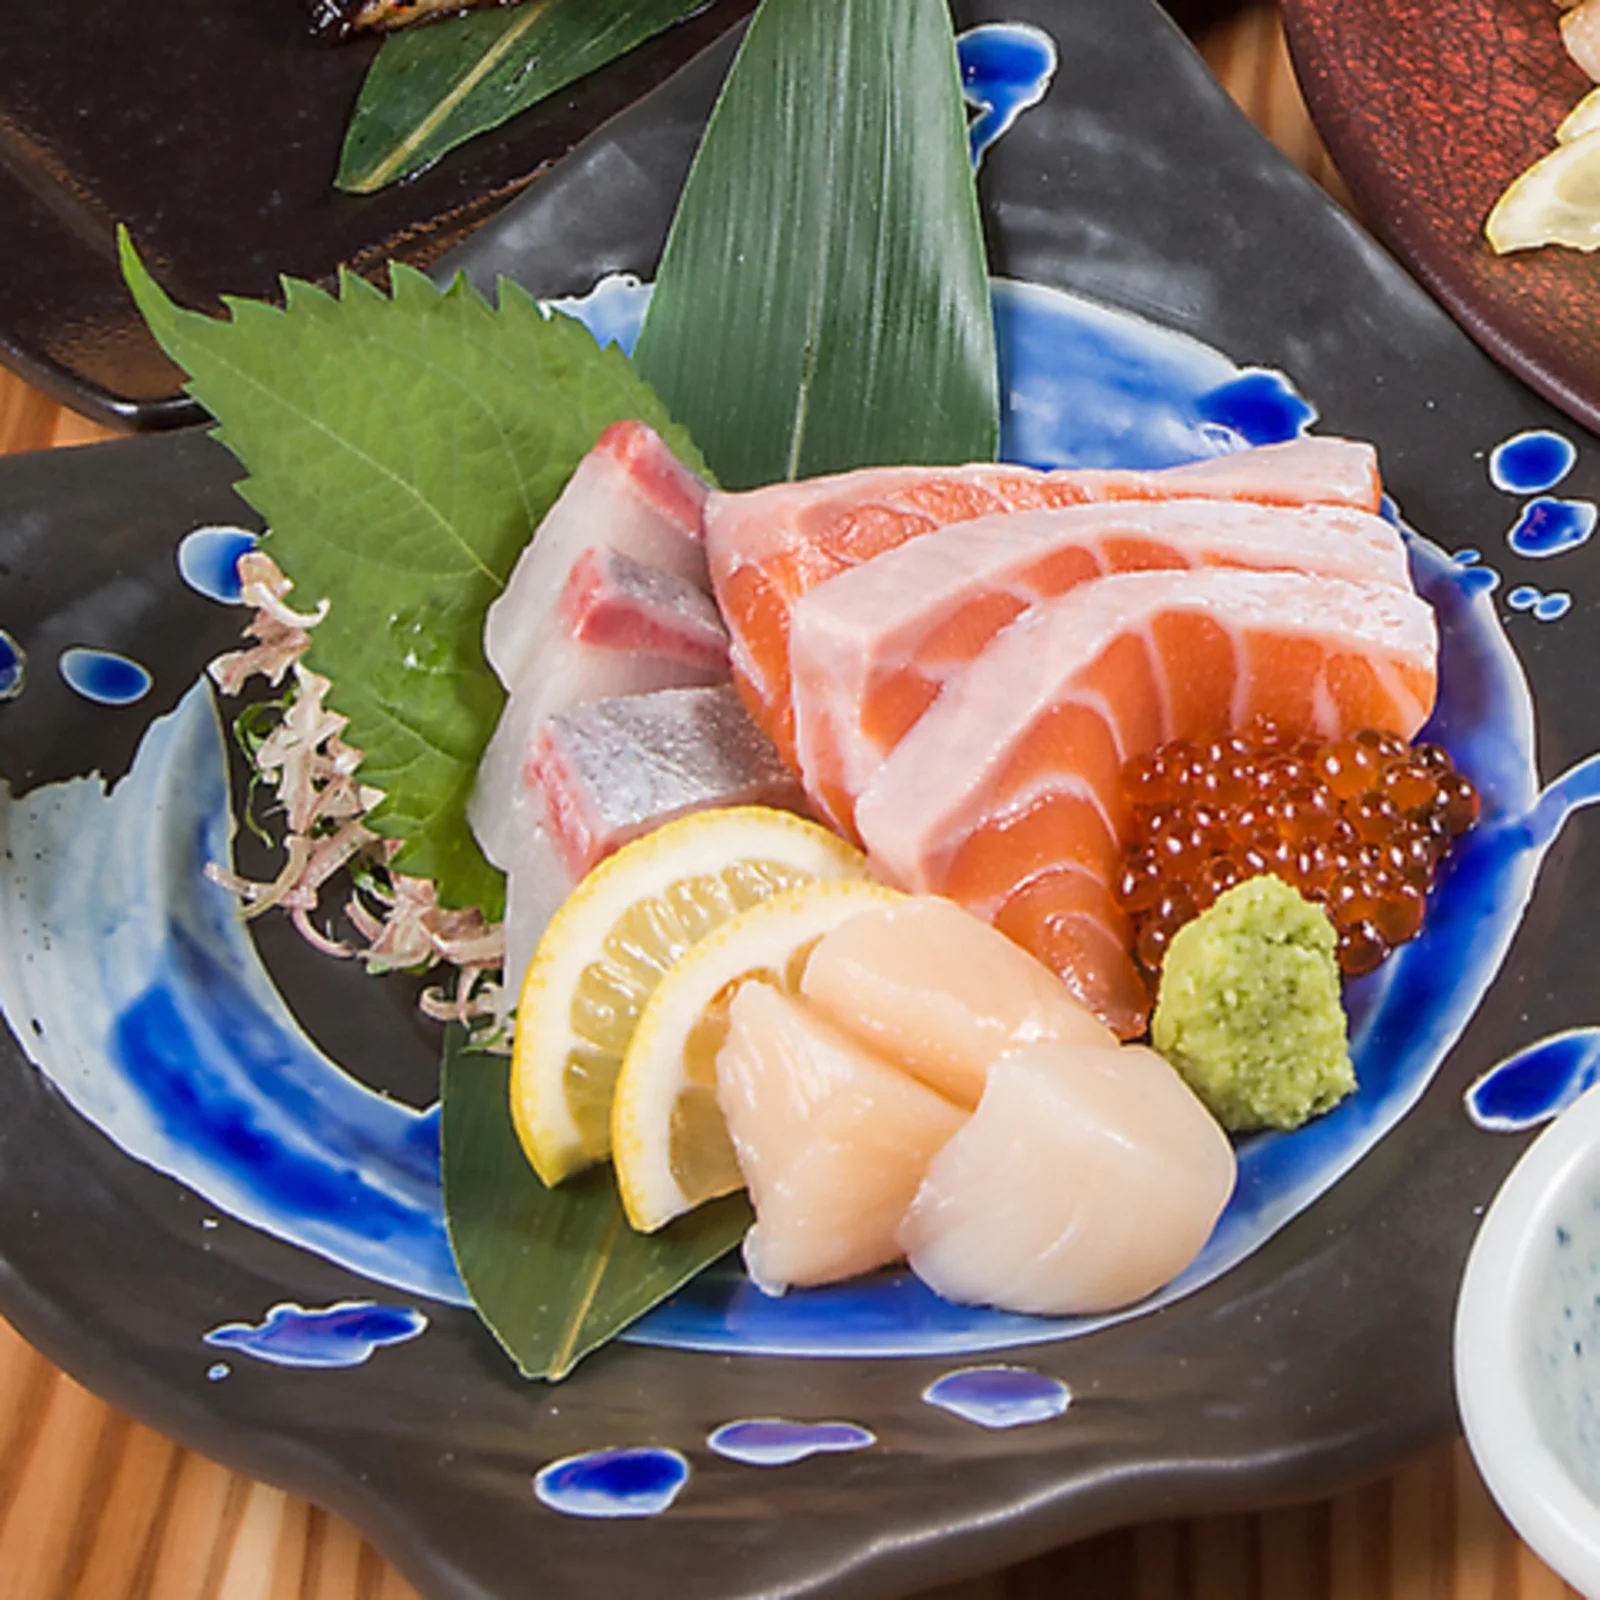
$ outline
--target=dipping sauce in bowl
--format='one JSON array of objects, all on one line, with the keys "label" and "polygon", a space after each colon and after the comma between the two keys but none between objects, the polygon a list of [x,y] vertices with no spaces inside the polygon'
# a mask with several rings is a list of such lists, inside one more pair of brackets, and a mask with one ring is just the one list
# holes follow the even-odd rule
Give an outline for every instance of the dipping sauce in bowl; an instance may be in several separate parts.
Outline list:
[{"label": "dipping sauce in bowl", "polygon": [[1454,1355],[1458,1402],[1469,1447],[1494,1498],[1525,1541],[1567,1581],[1590,1597],[1600,1596],[1600,1093],[1600,1086],[1584,1094],[1526,1151],[1491,1205],[1469,1258],[1457,1307]]}]

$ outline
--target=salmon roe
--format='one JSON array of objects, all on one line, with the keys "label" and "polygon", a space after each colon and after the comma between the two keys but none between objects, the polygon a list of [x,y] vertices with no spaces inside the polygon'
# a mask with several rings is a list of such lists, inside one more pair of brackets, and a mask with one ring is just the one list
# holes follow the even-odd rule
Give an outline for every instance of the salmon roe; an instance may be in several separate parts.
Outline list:
[{"label": "salmon roe", "polygon": [[1172,936],[1228,889],[1249,877],[1271,872],[1326,909],[1335,925],[1341,970],[1350,977],[1373,971],[1392,949],[1418,933],[1437,868],[1455,839],[1477,822],[1479,794],[1438,745],[1409,745],[1397,735],[1371,730],[1329,742],[1287,737],[1268,721],[1260,722],[1202,745],[1177,740],[1129,762],[1123,770],[1124,792],[1133,812],[1130,836],[1116,887],[1117,900],[1134,924],[1134,953],[1147,975],[1157,974]]}]

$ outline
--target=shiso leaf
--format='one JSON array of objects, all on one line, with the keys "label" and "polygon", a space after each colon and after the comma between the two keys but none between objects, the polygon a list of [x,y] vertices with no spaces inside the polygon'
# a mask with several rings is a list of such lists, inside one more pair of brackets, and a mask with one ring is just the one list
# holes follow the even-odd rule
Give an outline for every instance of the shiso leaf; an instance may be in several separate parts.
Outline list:
[{"label": "shiso leaf", "polygon": [[263,546],[294,581],[296,605],[331,604],[331,620],[313,631],[307,664],[332,680],[328,703],[349,718],[346,740],[366,753],[359,776],[386,796],[368,820],[377,831],[402,842],[396,869],[436,880],[442,903],[501,913],[504,880],[479,852],[464,815],[479,760],[505,698],[483,657],[483,617],[532,532],[601,431],[613,421],[636,417],[659,429],[683,460],[699,462],[694,447],[619,351],[600,348],[579,322],[543,313],[526,292],[502,282],[497,310],[460,278],[443,292],[411,268],[392,268],[392,297],[347,274],[338,299],[306,283],[285,280],[286,308],[229,299],[230,320],[178,308],[149,275],[125,232],[121,241],[123,269],[141,311],[162,347],[189,375],[188,391],[219,421],[217,435],[248,469],[239,491],[273,530]]},{"label": "shiso leaf", "polygon": [[874,464],[945,463],[994,458],[998,436],[998,386],[989,289],[951,18],[944,0],[766,0],[753,20],[704,136],[677,211],[635,357],[639,369],[690,429],[723,485],[734,489]]},{"label": "shiso leaf", "polygon": [[446,1214],[456,1262],[479,1314],[525,1377],[559,1380],[586,1354],[610,1339],[738,1244],[753,1219],[747,1200],[740,1194],[704,1206],[653,1234],[638,1234],[628,1224],[610,1165],[593,1168],[552,1190],[545,1187],[530,1168],[513,1128],[508,1103],[508,1058],[467,1051],[461,1028],[447,1033],[442,1079],[442,1147]]},{"label": "shiso leaf", "polygon": [[460,144],[500,124],[580,78],[613,61],[704,4],[703,0],[529,0],[524,5],[490,9],[389,35],[368,69],[346,135],[335,184],[350,193],[369,193],[423,170]]}]

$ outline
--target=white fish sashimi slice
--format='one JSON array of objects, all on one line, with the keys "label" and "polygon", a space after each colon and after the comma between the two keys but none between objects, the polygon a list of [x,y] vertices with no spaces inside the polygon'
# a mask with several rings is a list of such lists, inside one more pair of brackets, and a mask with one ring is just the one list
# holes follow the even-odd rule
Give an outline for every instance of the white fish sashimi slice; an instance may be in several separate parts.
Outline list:
[{"label": "white fish sashimi slice", "polygon": [[552,716],[586,702],[669,688],[717,684],[729,680],[726,633],[710,597],[687,580],[636,561],[608,548],[589,546],[577,558],[542,638],[528,651],[479,768],[467,815],[480,845],[490,860],[508,872],[524,829],[545,819],[527,785],[526,768],[536,736]]},{"label": "white fish sashimi slice", "polygon": [[666,689],[586,703],[550,718],[535,738],[526,773],[554,843],[571,871],[579,876],[630,839],[690,812],[724,806],[765,805],[786,809],[802,809],[804,794],[765,735],[756,727],[732,685]]},{"label": "white fish sashimi slice", "polygon": [[768,1293],[852,1277],[900,1258],[896,1232],[934,1154],[961,1128],[965,1113],[837,1029],[813,1007],[758,981],[740,988],[730,1005],[730,1031],[717,1059],[717,1096],[757,1217],[743,1248],[751,1278]]},{"label": "white fish sashimi slice", "polygon": [[508,690],[516,685],[529,656],[547,632],[569,575],[583,550],[597,543],[705,588],[709,586],[702,537],[706,485],[679,462],[655,431],[637,421],[611,424],[581,463],[513,569],[502,594],[488,609],[484,647],[489,663]]},{"label": "white fish sashimi slice", "polygon": [[913,1272],[945,1298],[1038,1314],[1061,1315],[1105,1311],[1134,1303],[1176,1277],[1202,1249],[1235,1186],[1236,1164],[1230,1141],[1170,1066],[1144,1046],[1098,1047],[1045,1043],[1029,1047],[995,1064],[978,1109],[935,1157],[898,1233]]},{"label": "white fish sashimi slice", "polygon": [[802,995],[823,1009],[838,1026],[967,1110],[978,1105],[991,1064],[1006,1054],[1046,1038],[1112,1047],[1117,1040],[1046,967],[1003,935],[948,900],[919,895],[859,913],[823,936],[809,956],[800,985]]},{"label": "white fish sashimi slice", "polygon": [[505,957],[503,985],[508,1006],[516,1006],[525,975],[549,922],[578,881],[543,827],[529,817],[526,826],[515,836],[514,847],[501,865],[507,876],[504,921]]},{"label": "white fish sashimi slice", "polygon": [[853,827],[853,801],[944,682],[1025,609],[1101,575],[1123,571],[1216,566],[1294,570],[1409,587],[1408,557],[1397,529],[1380,517],[1349,505],[1281,506],[1198,499],[1096,503],[982,518],[926,534],[833,576],[805,593],[794,606],[789,644],[797,762],[809,792],[841,828]]}]

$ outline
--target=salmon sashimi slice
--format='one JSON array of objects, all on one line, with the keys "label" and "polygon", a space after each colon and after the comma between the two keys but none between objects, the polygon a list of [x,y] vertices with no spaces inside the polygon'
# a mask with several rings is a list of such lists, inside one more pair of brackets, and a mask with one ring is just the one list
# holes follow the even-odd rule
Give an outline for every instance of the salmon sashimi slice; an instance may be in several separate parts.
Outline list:
[{"label": "salmon sashimi slice", "polygon": [[905,735],[858,799],[855,821],[876,865],[891,881],[914,891],[946,894],[999,926],[1053,969],[1112,1030],[1126,1039],[1143,1031],[1150,1000],[1132,959],[1127,929],[1112,892],[1128,821],[1120,774],[1127,761],[1173,739],[1206,739],[1270,716],[1291,736],[1339,737],[1370,727],[1412,738],[1432,710],[1438,641],[1432,609],[1408,589],[1323,575],[1219,568],[1109,575],[1032,608],[994,638]]},{"label": "salmon sashimi slice", "polygon": [[1047,472],[1007,465],[875,468],[734,494],[711,493],[705,505],[705,542],[713,586],[732,636],[735,679],[755,717],[789,759],[793,754],[788,645],[790,612],[801,595],[826,579],[943,526],[1004,513],[1097,501],[1205,498],[1283,505],[1341,504],[1377,513],[1381,498],[1374,448],[1365,443],[1333,438],[1302,438],[1155,472],[1084,469]]},{"label": "salmon sashimi slice", "polygon": [[792,611],[789,647],[796,766],[813,800],[840,831],[854,834],[854,800],[950,677],[975,658],[996,634],[1029,607],[1101,575],[1124,571],[1230,566],[1295,570],[1410,587],[1404,542],[1394,525],[1362,509],[1337,505],[1290,507],[1196,500],[1086,504],[984,518],[928,533],[824,581],[801,596]]}]

